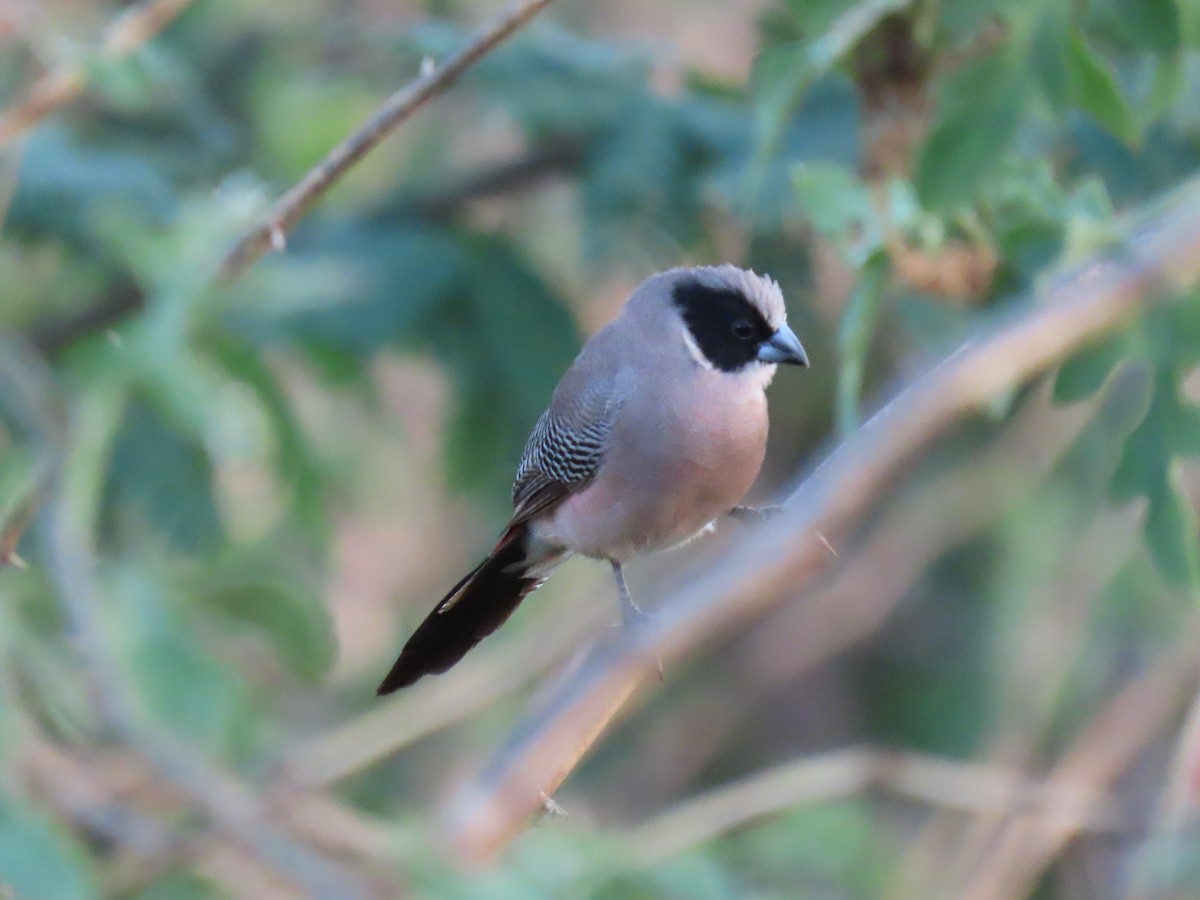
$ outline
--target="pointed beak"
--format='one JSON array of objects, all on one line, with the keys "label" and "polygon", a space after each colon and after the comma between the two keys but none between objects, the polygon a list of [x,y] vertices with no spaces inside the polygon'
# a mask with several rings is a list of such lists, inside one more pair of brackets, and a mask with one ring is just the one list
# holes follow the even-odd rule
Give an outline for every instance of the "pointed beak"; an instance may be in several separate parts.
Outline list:
[{"label": "pointed beak", "polygon": [[808,367],[809,361],[806,352],[794,332],[785,324],[778,329],[771,338],[760,346],[757,356],[758,360],[769,363],[778,363],[793,364]]}]

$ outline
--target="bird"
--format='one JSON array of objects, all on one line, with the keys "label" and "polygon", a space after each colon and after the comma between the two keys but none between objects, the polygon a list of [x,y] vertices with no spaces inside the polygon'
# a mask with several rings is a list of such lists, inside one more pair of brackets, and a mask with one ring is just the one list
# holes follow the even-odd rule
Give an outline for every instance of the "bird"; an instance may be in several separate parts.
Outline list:
[{"label": "bird", "polygon": [[592,335],[564,375],[527,441],[512,488],[513,513],[491,552],[447,593],[410,637],[376,693],[383,696],[455,665],[471,648],[502,625],[524,598],[542,584],[553,569],[574,555],[609,562],[614,576],[624,624],[635,624],[645,615],[630,597],[622,566],[634,556],[680,545],[708,530],[726,514],[753,511],[739,504],[759,474],[765,456],[768,420],[765,391],[780,364],[810,365],[805,349],[787,323],[783,294],[776,280],[726,264],[671,269],[648,278],[633,290],[616,319]]}]

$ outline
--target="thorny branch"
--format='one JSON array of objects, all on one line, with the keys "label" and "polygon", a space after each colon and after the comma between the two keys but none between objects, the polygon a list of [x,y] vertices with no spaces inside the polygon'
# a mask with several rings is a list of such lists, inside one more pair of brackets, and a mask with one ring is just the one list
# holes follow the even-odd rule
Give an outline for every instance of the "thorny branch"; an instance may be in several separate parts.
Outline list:
[{"label": "thorny branch", "polygon": [[552,692],[454,799],[449,810],[450,840],[468,857],[488,856],[513,838],[546,796],[553,793],[641,683],[656,656],[677,657],[719,632],[801,593],[829,571],[834,561],[817,536],[825,535],[838,545],[923,447],[955,420],[1041,372],[1088,343],[1122,325],[1165,292],[1194,284],[1200,275],[1200,182],[1192,181],[1131,228],[1130,237],[1114,252],[1100,255],[1063,276],[1034,303],[988,335],[968,343],[896,397],[844,444],[791,494],[786,509],[772,526],[736,543],[733,551],[667,599],[652,624],[608,648]]},{"label": "thorny branch", "polygon": [[[86,68],[82,63],[76,63],[49,73],[34,83],[24,97],[12,107],[0,113],[0,147],[11,142],[26,130],[79,96],[87,85]],[[101,57],[110,61],[118,61],[127,57],[153,38],[187,8],[192,0],[151,0],[128,10],[113,22],[103,40],[100,50]]]},{"label": "thorny branch", "polygon": [[226,257],[219,269],[222,280],[233,280],[271,248],[282,249],[286,241],[286,234],[333,185],[351,167],[426,103],[440,95],[455,83],[461,75],[550,4],[554,0],[520,0],[509,7],[490,23],[479,30],[463,48],[442,63],[391,95],[360,128],[340,143],[275,203],[263,223],[241,239]]}]

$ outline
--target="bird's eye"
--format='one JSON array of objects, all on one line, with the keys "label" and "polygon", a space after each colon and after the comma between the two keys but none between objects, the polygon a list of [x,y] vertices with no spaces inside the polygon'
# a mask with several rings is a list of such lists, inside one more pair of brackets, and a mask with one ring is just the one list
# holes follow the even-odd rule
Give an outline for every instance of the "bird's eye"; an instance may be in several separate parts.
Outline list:
[{"label": "bird's eye", "polygon": [[754,337],[755,331],[753,324],[746,320],[739,320],[732,324],[732,332],[735,337],[740,340],[749,340]]}]

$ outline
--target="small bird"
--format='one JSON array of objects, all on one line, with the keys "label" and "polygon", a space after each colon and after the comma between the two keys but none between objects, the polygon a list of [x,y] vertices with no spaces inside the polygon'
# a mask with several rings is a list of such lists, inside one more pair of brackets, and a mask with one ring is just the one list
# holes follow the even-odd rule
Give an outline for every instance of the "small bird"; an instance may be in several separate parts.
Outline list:
[{"label": "small bird", "polygon": [[625,624],[641,616],[626,587],[622,565],[636,554],[680,545],[708,529],[720,516],[749,509],[737,506],[759,474],[765,453],[768,420],[765,390],[780,363],[808,366],[806,351],[787,324],[783,296],[776,281],[730,265],[672,269],[649,278],[634,290],[618,318],[593,336],[566,372],[526,444],[512,490],[514,513],[490,554],[447,593],[411,637],[376,693],[383,696],[453,666],[477,643],[500,626],[526,596],[544,582],[551,570],[574,554],[610,562]]}]

